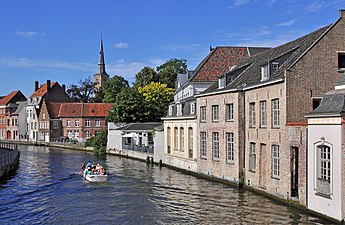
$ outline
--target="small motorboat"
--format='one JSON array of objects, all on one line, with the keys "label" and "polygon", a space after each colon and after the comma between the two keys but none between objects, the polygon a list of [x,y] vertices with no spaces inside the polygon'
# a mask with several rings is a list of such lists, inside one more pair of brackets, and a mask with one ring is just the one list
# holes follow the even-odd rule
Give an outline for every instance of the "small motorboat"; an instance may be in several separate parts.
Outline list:
[{"label": "small motorboat", "polygon": [[89,162],[86,167],[85,163],[82,168],[82,175],[84,179],[90,182],[106,182],[108,178],[108,175],[105,170],[100,164],[94,165],[93,165]]},{"label": "small motorboat", "polygon": [[91,182],[106,182],[108,178],[108,175],[106,174],[89,174],[87,173],[87,169],[85,169],[83,173],[83,178],[88,181]]}]

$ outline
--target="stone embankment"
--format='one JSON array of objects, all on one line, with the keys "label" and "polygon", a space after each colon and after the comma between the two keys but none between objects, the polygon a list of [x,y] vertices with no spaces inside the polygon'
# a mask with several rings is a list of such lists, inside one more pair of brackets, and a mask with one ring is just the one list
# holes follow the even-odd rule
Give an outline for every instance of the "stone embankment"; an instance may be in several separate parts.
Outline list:
[{"label": "stone embankment", "polygon": [[12,143],[2,142],[0,142],[0,178],[1,178],[7,175],[13,171],[14,171],[19,162],[19,158],[20,156],[17,145]]}]

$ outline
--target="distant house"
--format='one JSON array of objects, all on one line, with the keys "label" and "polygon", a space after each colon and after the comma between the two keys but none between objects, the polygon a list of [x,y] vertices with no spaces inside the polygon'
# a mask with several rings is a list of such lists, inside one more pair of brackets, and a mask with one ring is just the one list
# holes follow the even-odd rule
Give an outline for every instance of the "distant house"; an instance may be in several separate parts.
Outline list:
[{"label": "distant house", "polygon": [[1,99],[0,100],[0,139],[14,140],[18,140],[18,118],[14,116],[13,115],[13,114],[16,110],[18,107],[17,101],[25,101],[26,97],[23,95],[21,91],[17,90],[12,92],[6,96]]},{"label": "distant house", "polygon": [[81,142],[84,142],[91,137],[96,135],[102,131],[107,129],[107,123],[106,119],[113,104],[105,103],[63,103],[61,105],[58,117],[61,119],[63,130],[63,136],[68,138],[77,140]]},{"label": "distant house", "polygon": [[18,139],[15,140],[26,141],[28,140],[27,130],[29,128],[27,127],[27,123],[26,119],[27,119],[26,111],[26,107],[27,101],[25,100],[26,101],[21,101],[17,102],[18,106],[16,110],[16,111],[11,114],[13,118],[17,121],[17,127]]},{"label": "distant house", "polygon": [[60,102],[46,102],[44,99],[42,105],[38,119],[39,123],[39,137],[40,137],[39,141],[49,142],[53,142],[60,141],[63,137],[63,133],[62,120],[58,117],[60,109],[62,103]]},{"label": "distant house", "polygon": [[27,134],[29,138],[29,141],[37,141],[46,137],[39,137],[39,130],[38,121],[41,108],[44,99],[46,103],[53,102],[71,102],[70,97],[66,94],[65,89],[65,85],[60,86],[58,82],[52,82],[49,80],[47,80],[47,83],[42,85],[39,88],[39,82],[35,80],[35,89],[34,87],[35,92],[30,96],[27,102],[26,109],[27,119],[27,123],[28,127]]}]

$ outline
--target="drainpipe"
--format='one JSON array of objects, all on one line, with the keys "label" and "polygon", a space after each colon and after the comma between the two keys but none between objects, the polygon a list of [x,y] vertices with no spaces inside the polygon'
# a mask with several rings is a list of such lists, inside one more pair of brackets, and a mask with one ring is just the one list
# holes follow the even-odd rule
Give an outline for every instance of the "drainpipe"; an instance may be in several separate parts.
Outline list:
[{"label": "drainpipe", "polygon": [[308,166],[308,125],[307,123],[306,132],[306,207],[308,210],[308,182],[309,184],[308,177],[308,171],[309,173]]}]

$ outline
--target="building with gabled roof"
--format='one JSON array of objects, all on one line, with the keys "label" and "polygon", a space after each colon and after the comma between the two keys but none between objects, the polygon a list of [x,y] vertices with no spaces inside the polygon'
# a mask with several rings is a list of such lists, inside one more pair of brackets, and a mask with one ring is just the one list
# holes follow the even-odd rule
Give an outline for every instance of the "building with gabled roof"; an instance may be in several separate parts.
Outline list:
[{"label": "building with gabled roof", "polygon": [[63,132],[63,136],[68,138],[77,140],[81,142],[85,141],[91,137],[96,135],[103,130],[107,129],[107,121],[106,119],[113,105],[109,103],[63,103],[60,108],[58,116],[62,122]]},{"label": "building with gabled roof", "polygon": [[333,89],[333,84],[339,77],[339,72],[345,71],[345,11],[340,9],[340,17],[335,23],[321,28],[296,40],[268,50],[242,61],[236,68],[218,78],[218,81],[205,91],[196,96],[198,108],[197,113],[199,134],[201,138],[199,145],[200,149],[200,155],[198,159],[198,169],[200,173],[211,176],[232,181],[239,181],[240,176],[245,184],[252,187],[277,196],[284,199],[293,200],[305,206],[308,192],[307,185],[307,121],[304,115],[317,107],[326,92]]},{"label": "building with gabled roof", "polygon": [[18,106],[17,102],[20,101],[25,101],[26,97],[23,95],[21,91],[17,90],[13,91],[7,95],[0,99],[0,139],[14,140],[18,139],[18,133],[17,129],[18,123],[17,119],[14,117],[12,117],[13,112],[15,112]]},{"label": "building with gabled roof", "polygon": [[203,91],[217,81],[218,77],[235,67],[245,59],[268,49],[269,48],[235,47],[220,46],[215,48],[211,48],[209,53],[200,63],[194,71],[190,71],[185,74],[179,74],[177,78],[177,88],[174,95],[174,102],[169,104],[169,110],[166,117],[162,118],[164,122],[165,141],[164,146],[165,161],[164,163],[191,171],[197,172],[198,136],[196,114],[196,102],[195,95]]},{"label": "building with gabled roof", "polygon": [[39,116],[38,117],[38,125],[39,141],[44,142],[55,142],[59,141],[63,139],[63,132],[62,121],[59,117],[60,106],[64,103],[60,102],[47,102],[43,100]]}]

